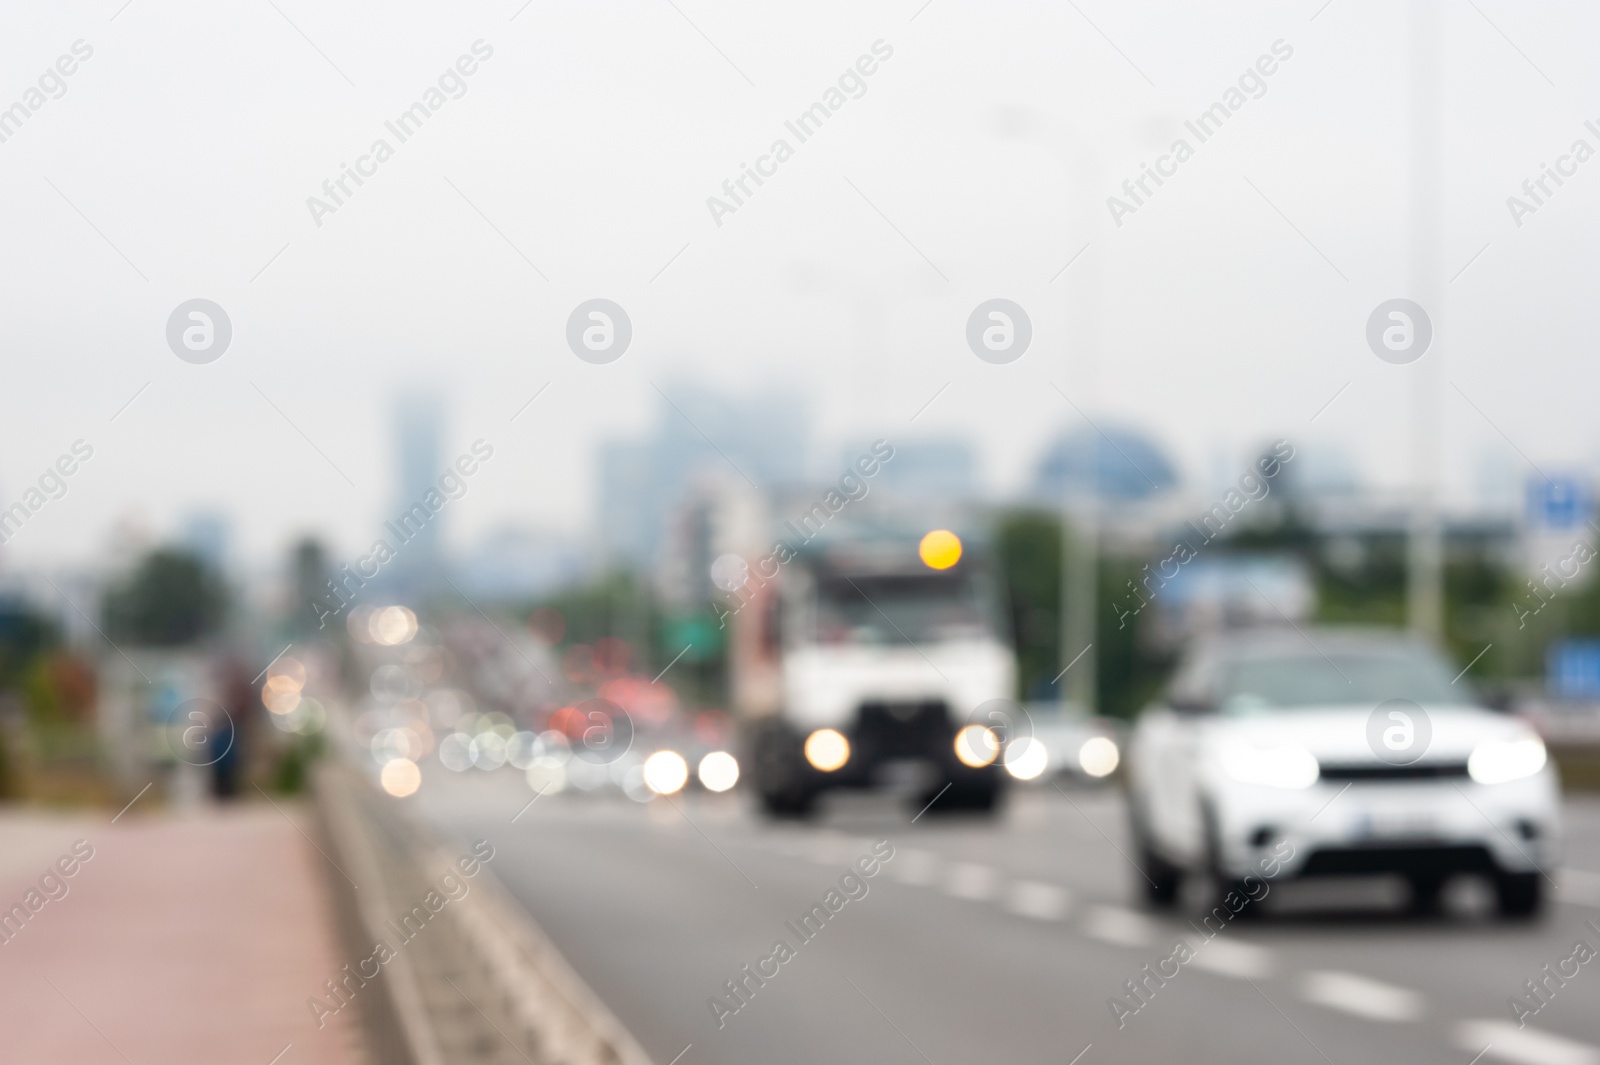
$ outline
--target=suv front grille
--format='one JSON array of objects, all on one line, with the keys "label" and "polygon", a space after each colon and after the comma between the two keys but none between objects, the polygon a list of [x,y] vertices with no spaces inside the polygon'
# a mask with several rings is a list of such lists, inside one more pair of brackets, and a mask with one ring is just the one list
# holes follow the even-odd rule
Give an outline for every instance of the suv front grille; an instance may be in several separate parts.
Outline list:
[{"label": "suv front grille", "polygon": [[1423,763],[1405,765],[1321,765],[1321,780],[1333,782],[1379,782],[1423,780],[1466,779],[1469,771],[1465,762]]}]

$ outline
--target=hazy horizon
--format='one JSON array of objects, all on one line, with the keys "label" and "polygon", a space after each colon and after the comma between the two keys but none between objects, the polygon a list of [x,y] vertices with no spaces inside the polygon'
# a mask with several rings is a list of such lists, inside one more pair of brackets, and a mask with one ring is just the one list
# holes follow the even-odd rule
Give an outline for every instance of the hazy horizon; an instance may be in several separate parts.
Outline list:
[{"label": "hazy horizon", "polygon": [[[367,542],[396,500],[391,413],[397,395],[426,388],[446,404],[445,460],[484,437],[497,457],[450,516],[452,542],[468,544],[508,522],[578,534],[594,521],[596,444],[650,431],[665,392],[684,380],[734,396],[770,391],[798,397],[812,411],[814,462],[855,438],[960,435],[974,442],[986,491],[1017,491],[1050,439],[1090,418],[1147,431],[1199,488],[1265,437],[1325,442],[1349,454],[1364,480],[1393,491],[1410,479],[1410,386],[1429,359],[1438,365],[1446,498],[1471,499],[1486,465],[1592,470],[1600,441],[1574,397],[1600,384],[1600,369],[1582,356],[1595,254],[1580,228],[1595,221],[1600,165],[1582,165],[1519,227],[1506,202],[1588,131],[1589,65],[1581,48],[1600,16],[1580,6],[1451,5],[1440,14],[1441,220],[1434,345],[1421,364],[1388,365],[1366,348],[1362,330],[1375,305],[1409,292],[1406,154],[1411,54],[1404,9],[1355,0],[1194,11],[1182,5],[988,7],[956,0],[857,5],[638,4],[614,11],[508,2],[396,15],[374,2],[328,11],[286,1],[231,10],[150,0],[0,13],[0,112],[81,40],[94,50],[0,145],[0,186],[13,210],[0,265],[9,370],[0,437],[0,509],[81,438],[96,452],[5,551],[10,566],[90,559],[122,516],[143,512],[159,533],[193,510],[226,512],[245,561],[273,560],[303,532],[344,550]],[[1033,320],[1032,347],[1010,366],[977,360],[963,338],[972,308],[995,296],[1017,301]],[[595,296],[621,303],[633,324],[631,348],[609,366],[584,363],[565,346],[567,316]],[[206,366],[176,359],[163,332],[175,306],[194,297],[217,301],[232,320],[230,349]],[[1183,130],[1281,41],[1293,52],[1204,144]],[[1195,154],[1118,226],[1105,203],[1183,135]],[[880,41],[893,49],[804,143],[787,128]],[[794,150],[734,212],[716,217],[706,202],[784,136]],[[402,143],[387,127],[481,41],[473,73],[449,80],[439,108]],[[382,137],[394,150],[330,215],[306,205]]]}]

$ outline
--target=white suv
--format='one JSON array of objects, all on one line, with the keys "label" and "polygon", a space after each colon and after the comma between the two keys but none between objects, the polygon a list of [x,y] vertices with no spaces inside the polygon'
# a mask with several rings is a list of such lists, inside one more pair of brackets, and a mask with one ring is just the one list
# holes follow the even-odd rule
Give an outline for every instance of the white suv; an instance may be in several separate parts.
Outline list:
[{"label": "white suv", "polygon": [[1444,880],[1457,873],[1478,873],[1493,880],[1501,914],[1527,917],[1541,910],[1546,871],[1557,855],[1560,835],[1559,787],[1541,740],[1522,722],[1485,708],[1439,654],[1401,632],[1288,629],[1227,634],[1197,643],[1179,666],[1165,700],[1145,711],[1134,730],[1128,765],[1129,810],[1147,901],[1158,906],[1176,903],[1183,873],[1207,874],[1251,900],[1263,894],[1252,878],[1399,872],[1410,881],[1415,911],[1434,909]]}]

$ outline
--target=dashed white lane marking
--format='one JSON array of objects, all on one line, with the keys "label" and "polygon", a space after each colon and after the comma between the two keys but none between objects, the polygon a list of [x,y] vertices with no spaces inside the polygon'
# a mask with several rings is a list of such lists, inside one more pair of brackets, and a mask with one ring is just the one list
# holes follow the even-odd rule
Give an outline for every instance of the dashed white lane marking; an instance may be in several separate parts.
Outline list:
[{"label": "dashed white lane marking", "polygon": [[1064,918],[1070,904],[1070,896],[1065,890],[1055,885],[1031,880],[1019,880],[1012,884],[1006,894],[1005,905],[1010,912],[1037,920],[1055,921]]},{"label": "dashed white lane marking", "polygon": [[1457,1047],[1472,1053],[1483,1051],[1485,1056],[1520,1065],[1600,1065],[1600,1049],[1562,1037],[1528,1028],[1520,1029],[1510,1021],[1478,1020],[1459,1023],[1455,1030]]},{"label": "dashed white lane marking", "polygon": [[1301,996],[1305,1001],[1357,1015],[1368,1019],[1394,1022],[1415,1020],[1422,1015],[1423,1001],[1418,993],[1358,975],[1341,971],[1321,970],[1308,972],[1302,979]]},{"label": "dashed white lane marking", "polygon": [[927,885],[933,882],[937,864],[935,857],[931,852],[909,848],[902,848],[897,851],[895,858],[888,865],[888,871],[891,877],[904,883],[919,886]]},{"label": "dashed white lane marking", "polygon": [[1086,915],[1083,931],[1091,937],[1122,946],[1139,947],[1149,946],[1155,939],[1160,927],[1147,918],[1131,910],[1107,906],[1095,906]]},{"label": "dashed white lane marking", "polygon": [[1272,975],[1274,967],[1273,953],[1264,947],[1215,938],[1194,944],[1195,953],[1189,964],[1195,967],[1224,975],[1242,979],[1264,979]]},{"label": "dashed white lane marking", "polygon": [[1562,869],[1558,872],[1559,888],[1558,900],[1565,902],[1600,907],[1600,874],[1583,870],[1569,869]]},{"label": "dashed white lane marking", "polygon": [[976,863],[957,863],[950,867],[945,884],[946,891],[955,897],[978,901],[985,901],[994,898],[999,888],[999,876],[994,868]]}]

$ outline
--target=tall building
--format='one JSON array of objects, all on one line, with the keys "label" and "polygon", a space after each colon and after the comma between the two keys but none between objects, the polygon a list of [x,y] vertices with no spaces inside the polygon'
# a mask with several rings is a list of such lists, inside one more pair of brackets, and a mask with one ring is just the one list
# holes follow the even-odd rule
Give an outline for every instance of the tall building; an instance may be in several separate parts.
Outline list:
[{"label": "tall building", "polygon": [[[405,543],[395,543],[396,558],[385,570],[381,581],[387,593],[413,603],[435,591],[442,584],[443,528],[446,512],[431,513],[423,502],[430,491],[436,491],[436,482],[446,467],[442,447],[444,414],[442,402],[436,393],[410,392],[397,399],[395,410],[396,495],[385,517],[406,535]],[[429,513],[425,521],[421,512]]]},{"label": "tall building", "polygon": [[644,438],[606,442],[599,452],[598,540],[607,563],[651,570],[662,559],[669,520],[695,484],[711,479],[747,480],[764,492],[800,483],[805,477],[806,416],[796,398],[774,393],[737,400],[680,380],[664,387],[654,426]]},{"label": "tall building", "polygon": [[183,519],[180,537],[182,545],[198,557],[217,574],[226,573],[231,545],[231,525],[225,514],[211,510],[193,511]]},{"label": "tall building", "polygon": [[[923,436],[889,441],[894,449],[893,458],[883,463],[870,480],[870,491],[913,501],[970,502],[979,495],[978,463],[975,450],[968,439],[955,436]],[[859,457],[870,451],[871,441],[865,441],[855,447],[846,449],[840,453],[836,469],[821,471],[824,480],[837,480],[841,473],[851,470]]]},{"label": "tall building", "polygon": [[578,581],[586,574],[586,560],[582,545],[559,533],[508,522],[478,540],[473,549],[452,566],[463,592],[479,602],[526,601]]}]

